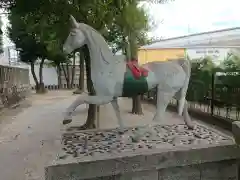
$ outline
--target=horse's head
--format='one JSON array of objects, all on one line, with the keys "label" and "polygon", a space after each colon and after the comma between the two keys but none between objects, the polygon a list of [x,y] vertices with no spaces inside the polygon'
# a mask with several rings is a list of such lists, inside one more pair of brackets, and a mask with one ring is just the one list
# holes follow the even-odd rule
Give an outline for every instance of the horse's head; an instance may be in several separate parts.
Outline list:
[{"label": "horse's head", "polygon": [[84,34],[80,28],[79,29],[79,24],[73,16],[71,14],[70,18],[71,24],[71,29],[69,34],[63,46],[63,51],[68,54],[69,54],[74,51],[74,50],[79,48],[82,47],[85,43],[86,38]]}]

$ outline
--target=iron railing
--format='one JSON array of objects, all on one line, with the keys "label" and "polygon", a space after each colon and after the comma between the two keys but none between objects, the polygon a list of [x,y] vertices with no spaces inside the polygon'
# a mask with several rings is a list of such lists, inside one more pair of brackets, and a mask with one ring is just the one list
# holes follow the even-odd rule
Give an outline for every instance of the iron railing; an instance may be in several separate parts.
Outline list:
[{"label": "iron railing", "polygon": [[[216,72],[211,77],[211,85],[207,84],[200,80],[192,80],[190,81],[187,95],[186,99],[188,100],[189,110],[197,111],[200,113],[206,114],[210,116],[221,118],[231,122],[238,120],[240,120],[240,85],[232,83],[232,84],[227,83],[222,80],[222,83],[216,82]],[[157,88],[151,90],[143,96],[143,100],[149,100],[155,104],[156,104],[157,100]],[[170,105],[177,106],[177,101],[174,99],[170,101]],[[236,83],[238,79],[240,84],[240,75],[238,76],[234,76]],[[229,76],[224,78],[229,82]]]}]

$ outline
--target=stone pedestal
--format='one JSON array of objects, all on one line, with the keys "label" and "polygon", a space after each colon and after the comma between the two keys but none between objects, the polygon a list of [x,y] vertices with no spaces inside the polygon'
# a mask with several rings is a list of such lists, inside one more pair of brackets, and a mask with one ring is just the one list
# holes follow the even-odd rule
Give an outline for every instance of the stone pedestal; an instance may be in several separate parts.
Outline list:
[{"label": "stone pedestal", "polygon": [[239,146],[235,144],[234,139],[218,131],[198,124],[195,130],[189,130],[183,125],[174,125],[164,126],[158,125],[153,127],[139,127],[140,130],[148,131],[140,142],[133,143],[131,137],[135,133],[136,129],[129,128],[125,131],[124,135],[120,135],[116,129],[99,131],[94,130],[90,131],[80,131],[74,128],[70,131],[64,134],[62,142],[63,146],[61,153],[56,161],[51,163],[46,169],[46,180],[139,180],[185,180],[189,179],[194,180],[238,180],[238,161],[240,157],[240,150]]}]

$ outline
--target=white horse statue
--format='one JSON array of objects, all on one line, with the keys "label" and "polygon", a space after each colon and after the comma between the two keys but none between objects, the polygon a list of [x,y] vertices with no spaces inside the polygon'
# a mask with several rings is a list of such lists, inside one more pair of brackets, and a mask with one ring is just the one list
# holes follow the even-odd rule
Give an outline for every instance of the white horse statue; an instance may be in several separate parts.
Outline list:
[{"label": "white horse statue", "polygon": [[[63,51],[68,54],[81,47],[86,44],[89,49],[91,61],[91,76],[94,88],[95,88],[96,96],[85,96],[81,95],[68,107],[62,124],[69,124],[72,120],[72,114],[79,105],[85,104],[92,104],[101,105],[111,103],[116,114],[121,131],[124,127],[123,121],[121,117],[117,97],[131,97],[134,95],[142,94],[153,88],[157,87],[157,110],[155,115],[153,121],[157,123],[163,120],[167,106],[173,97],[179,101],[178,113],[184,116],[184,120],[187,126],[192,129],[194,128],[194,124],[191,120],[188,113],[188,106],[185,98],[188,87],[191,69],[190,61],[184,59],[162,62],[151,62],[143,65],[139,68],[136,64],[130,64],[129,67],[125,61],[117,60],[117,56],[114,56],[108,45],[102,35],[97,31],[88,25],[83,23],[78,23],[73,16],[70,16],[71,26],[71,30],[69,35],[63,46]],[[134,69],[140,72],[143,69],[148,70],[147,74],[136,77],[132,74]]]}]

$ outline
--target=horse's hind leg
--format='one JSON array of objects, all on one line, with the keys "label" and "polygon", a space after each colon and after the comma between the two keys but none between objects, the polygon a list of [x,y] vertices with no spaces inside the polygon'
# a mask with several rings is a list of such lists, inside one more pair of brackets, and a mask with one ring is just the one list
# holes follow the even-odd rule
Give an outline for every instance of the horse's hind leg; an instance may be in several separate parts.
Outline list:
[{"label": "horse's hind leg", "polygon": [[183,112],[184,119],[185,123],[188,127],[190,129],[194,129],[195,126],[190,117],[188,111],[188,104],[187,100],[185,100]]},{"label": "horse's hind leg", "polygon": [[178,99],[178,115],[182,116],[183,114],[184,106],[185,102],[186,98],[185,100],[185,95],[183,95],[183,92],[181,88],[180,90],[175,93],[174,97],[177,101]]},{"label": "horse's hind leg", "polygon": [[[156,113],[153,119],[153,124],[158,124],[158,122],[162,121],[164,118],[165,113],[167,106],[172,98],[174,94],[174,92],[165,92],[161,91],[158,87],[157,94],[157,108]],[[148,130],[143,130],[143,131],[139,129],[135,131],[135,135],[131,137],[134,141],[138,141],[144,134],[149,133],[151,134],[152,132]],[[149,127],[151,128],[152,125],[150,123]]]},{"label": "horse's hind leg", "polygon": [[186,125],[187,125],[189,129],[194,129],[194,124],[191,119],[188,112],[188,103],[185,97],[185,94],[183,97],[182,90],[180,90],[175,94],[174,98],[177,100],[179,100],[178,109],[178,113],[181,117],[183,114],[184,121]]},{"label": "horse's hind leg", "polygon": [[165,116],[165,112],[167,107],[175,92],[167,92],[161,91],[158,87],[157,98],[157,108],[156,113],[153,119],[154,122],[157,123],[155,122],[160,122],[164,120]]}]

